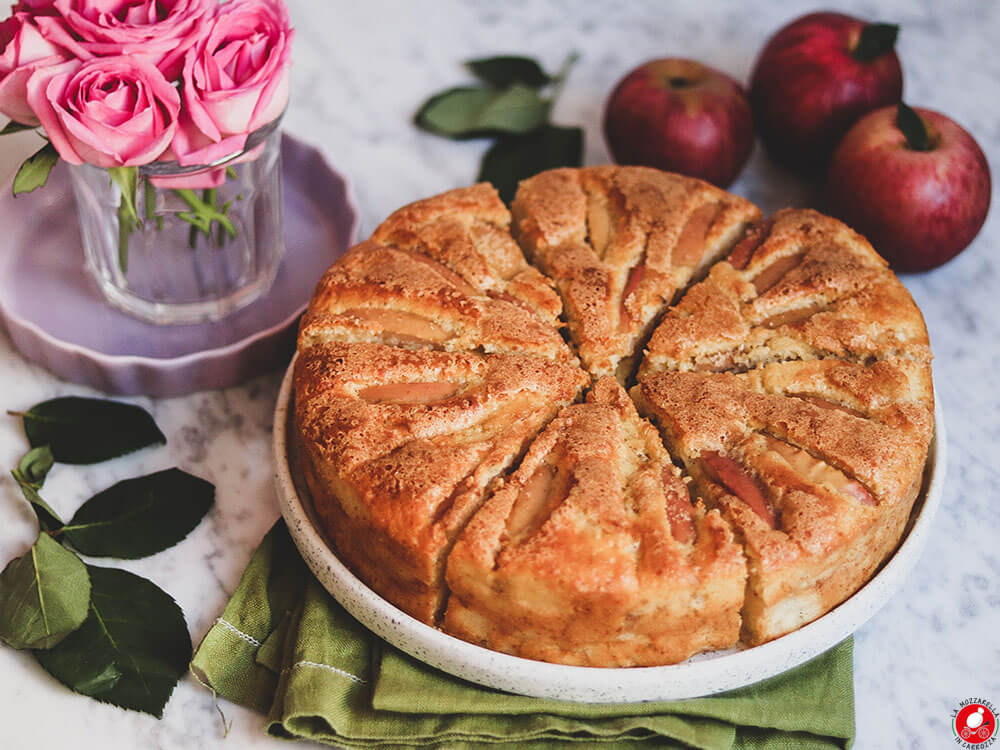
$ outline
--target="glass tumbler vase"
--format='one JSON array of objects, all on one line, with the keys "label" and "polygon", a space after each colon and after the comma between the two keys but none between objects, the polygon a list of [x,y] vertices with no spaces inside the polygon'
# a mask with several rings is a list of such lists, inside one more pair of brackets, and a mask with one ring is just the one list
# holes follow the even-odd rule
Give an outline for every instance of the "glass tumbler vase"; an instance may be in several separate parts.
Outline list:
[{"label": "glass tumbler vase", "polygon": [[156,162],[133,169],[102,169],[91,165],[73,166],[70,170],[88,269],[109,303],[136,318],[159,325],[192,324],[219,320],[259,299],[272,285],[285,251],[282,221],[280,131],[276,123],[248,136],[246,149],[212,164],[183,167],[174,162]]}]

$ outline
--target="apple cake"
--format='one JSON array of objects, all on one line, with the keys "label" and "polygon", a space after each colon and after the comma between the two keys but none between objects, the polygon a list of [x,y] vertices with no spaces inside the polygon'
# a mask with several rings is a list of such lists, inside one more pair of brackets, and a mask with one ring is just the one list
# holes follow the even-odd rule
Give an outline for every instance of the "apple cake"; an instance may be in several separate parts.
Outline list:
[{"label": "apple cake", "polygon": [[569,334],[585,367],[596,376],[612,374],[625,383],[654,321],[682,288],[733,247],[749,223],[761,217],[759,210],[748,201],[693,178],[642,167],[603,167],[549,170],[521,183],[512,205],[515,235],[533,262],[553,280],[563,300]]},{"label": "apple cake", "polygon": [[403,207],[326,271],[301,322],[293,383],[293,469],[309,493],[319,522],[338,555],[369,587],[410,615],[468,641],[526,658],[599,667],[671,664],[702,651],[757,644],[790,632],[829,611],[863,585],[898,545],[920,487],[934,424],[929,344],[921,314],[907,291],[868,242],[841,223],[810,210],[784,210],[766,221],[751,203],[694,179],[635,166],[552,170],[522,182],[509,211],[489,184],[456,190]]},{"label": "apple cake", "polygon": [[492,495],[466,527],[448,559],[447,580],[450,597],[442,628],[459,637],[530,658],[589,666],[673,663],[704,650],[731,646],[738,638],[746,575],[745,557],[718,510],[707,511],[702,503],[693,504],[687,486],[651,424],[640,418],[627,394],[612,376],[604,376],[591,387],[585,402],[564,407],[531,446],[517,470]]}]

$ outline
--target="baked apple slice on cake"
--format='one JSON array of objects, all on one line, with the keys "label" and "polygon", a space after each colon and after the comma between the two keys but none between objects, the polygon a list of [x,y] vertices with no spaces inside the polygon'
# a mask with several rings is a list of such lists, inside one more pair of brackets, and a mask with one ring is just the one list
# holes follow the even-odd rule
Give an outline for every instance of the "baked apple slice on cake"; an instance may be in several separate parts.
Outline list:
[{"label": "baked apple slice on cake", "polygon": [[481,183],[471,187],[457,189],[407,205],[390,215],[372,234],[373,241],[400,249],[444,267],[482,294],[522,304],[535,312],[547,322],[558,326],[562,304],[550,281],[526,261],[521,250],[510,235],[510,213],[491,184]]},{"label": "baked apple slice on cake", "polygon": [[521,183],[513,203],[514,233],[530,259],[554,281],[562,299],[569,333],[585,366],[595,377],[612,373],[622,382],[631,374],[636,354],[657,318],[677,293],[713,262],[730,251],[743,234],[746,226],[760,216],[758,209],[745,200],[696,179],[646,168],[610,166],[546,171]]},{"label": "baked apple slice on cake", "polygon": [[369,241],[354,247],[329,268],[320,281],[300,327],[300,348],[319,341],[377,342],[400,347],[482,352],[535,354],[561,361],[577,361],[557,329],[521,304],[485,295],[454,272],[433,260]]},{"label": "baked apple slice on cake", "polygon": [[483,499],[485,488],[522,453],[530,440],[561,407],[574,401],[588,378],[578,367],[534,356],[500,355],[494,356],[396,348],[378,344],[319,343],[300,349],[294,375],[294,416],[299,454],[299,474],[305,478],[316,511],[342,560],[377,593],[413,616],[433,624],[443,601],[442,577],[445,556],[459,530]]},{"label": "baked apple slice on cake", "polygon": [[903,358],[893,358],[867,365],[831,359],[770,364],[744,374],[669,372],[646,377],[631,392],[640,409],[658,424],[671,451],[680,457],[694,479],[694,489],[712,507],[720,509],[743,541],[750,571],[743,614],[744,640],[755,645],[794,630],[830,610],[862,586],[897,545],[920,487],[933,424],[933,402],[928,364]]},{"label": "baked apple slice on cake", "polygon": [[665,370],[741,371],[769,362],[834,357],[864,362],[896,355],[929,361],[930,351],[922,315],[906,289],[865,239],[840,222],[810,210],[788,209],[750,229],[728,258],[712,267],[707,278],[691,287],[663,319],[651,336],[640,374]]},{"label": "baked apple slice on cake", "polygon": [[565,407],[533,443],[522,463],[471,519],[449,556],[446,576],[450,592],[442,627],[452,634],[496,650],[545,661],[594,666],[631,666],[676,663],[699,651],[733,646],[738,638],[746,572],[743,554],[718,512],[693,503],[680,471],[671,461],[654,427],[639,417],[628,396],[615,379],[607,375],[596,383],[585,403]]}]

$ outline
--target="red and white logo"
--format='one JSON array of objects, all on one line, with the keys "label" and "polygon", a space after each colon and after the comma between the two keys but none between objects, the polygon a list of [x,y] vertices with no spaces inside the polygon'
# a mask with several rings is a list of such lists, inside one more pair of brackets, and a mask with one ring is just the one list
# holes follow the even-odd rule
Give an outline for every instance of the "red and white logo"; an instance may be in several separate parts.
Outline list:
[{"label": "red and white logo", "polygon": [[962,701],[952,715],[952,726],[956,741],[961,747],[979,750],[991,746],[997,738],[997,710],[989,701],[979,698],[971,698]]}]

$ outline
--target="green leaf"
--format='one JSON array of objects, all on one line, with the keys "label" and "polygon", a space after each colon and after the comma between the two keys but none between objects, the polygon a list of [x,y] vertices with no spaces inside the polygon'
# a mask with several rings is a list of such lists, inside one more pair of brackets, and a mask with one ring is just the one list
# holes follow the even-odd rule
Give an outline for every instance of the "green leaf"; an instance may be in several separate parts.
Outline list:
[{"label": "green leaf", "polygon": [[466,67],[482,81],[496,88],[504,88],[515,83],[520,83],[533,88],[540,88],[552,82],[552,78],[548,76],[536,61],[530,58],[519,56],[496,56],[471,60],[465,63]]},{"label": "green leaf", "polygon": [[152,555],[176,544],[197,526],[214,501],[214,486],[209,482],[175,468],[122,481],[96,495],[83,504],[67,525],[62,528],[63,537],[79,552],[92,556],[133,559]]},{"label": "green leaf", "polygon": [[53,647],[82,625],[87,616],[91,588],[86,567],[77,557],[43,532],[28,553],[10,562],[0,575],[0,639],[16,649],[32,648],[45,649]]},{"label": "green leaf", "polygon": [[54,462],[54,458],[48,444],[30,449],[20,461],[18,467],[11,472],[14,478],[18,483],[25,498],[32,506],[38,518],[40,527],[46,531],[54,531],[62,527],[63,523],[56,512],[43,500],[38,491],[42,486]]},{"label": "green leaf", "polygon": [[15,473],[21,477],[18,481],[23,481],[30,484],[37,489],[43,485],[46,478],[54,463],[54,458],[51,450],[47,444],[30,449],[21,459]]},{"label": "green leaf", "polygon": [[882,23],[872,23],[864,26],[852,54],[855,59],[861,62],[871,62],[882,55],[892,51],[898,36],[899,29],[898,25]]},{"label": "green leaf", "polygon": [[566,128],[549,125],[532,133],[522,136],[510,136],[498,139],[483,157],[478,180],[491,182],[497,189],[502,199],[508,203],[512,200],[520,181],[548,169],[579,166],[582,162],[583,144],[583,130],[575,127]]},{"label": "green leaf", "polygon": [[45,185],[52,169],[60,159],[59,155],[52,143],[47,143],[43,147],[24,162],[19,169],[13,181],[13,195],[16,196],[20,194],[30,192]]},{"label": "green leaf", "polygon": [[898,106],[896,123],[905,136],[907,147],[917,151],[930,151],[933,147],[925,123],[915,110],[901,102]]},{"label": "green leaf", "polygon": [[166,443],[166,438],[157,427],[150,414],[138,406],[108,400],[76,397],[61,397],[37,404],[25,413],[15,413],[23,417],[26,434],[32,446],[49,445],[56,462],[71,464],[85,464],[96,463],[129,453],[151,445]]},{"label": "green leaf", "polygon": [[38,126],[26,125],[15,121],[11,121],[2,129],[0,129],[0,136],[31,130],[35,129]]},{"label": "green leaf", "polygon": [[498,134],[527,133],[544,124],[548,116],[550,102],[542,98],[533,88],[517,83],[503,89],[497,89],[485,87],[462,87],[454,88],[430,98],[421,108],[415,117],[415,122],[419,127],[442,136],[460,138]]},{"label": "green leaf", "polygon": [[191,642],[181,610],[171,597],[150,581],[125,571],[87,565],[91,586],[89,613],[82,626],[51,650],[34,652],[39,663],[55,678],[71,689],[121,707],[146,712],[159,718],[177,682],[185,672],[192,655]]},{"label": "green leaf", "polygon": [[37,488],[23,480],[15,469],[12,473],[18,482],[24,497],[31,505],[38,519],[40,527],[43,531],[54,532],[58,530],[64,525],[62,520],[40,495]]}]

